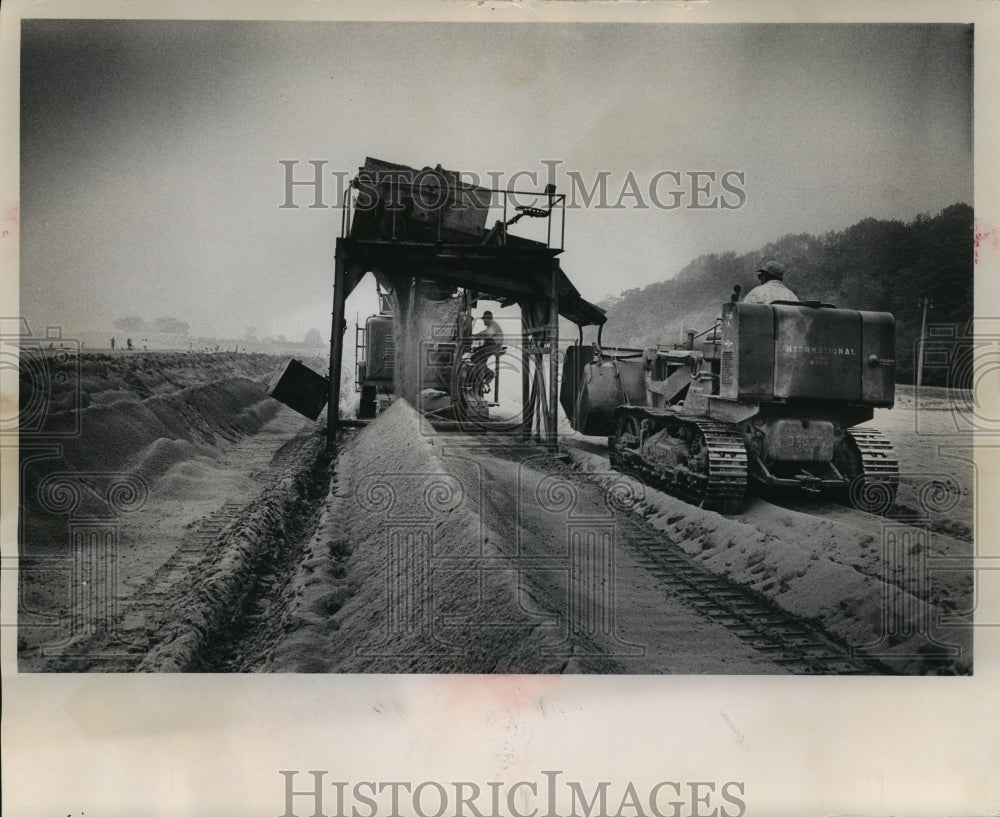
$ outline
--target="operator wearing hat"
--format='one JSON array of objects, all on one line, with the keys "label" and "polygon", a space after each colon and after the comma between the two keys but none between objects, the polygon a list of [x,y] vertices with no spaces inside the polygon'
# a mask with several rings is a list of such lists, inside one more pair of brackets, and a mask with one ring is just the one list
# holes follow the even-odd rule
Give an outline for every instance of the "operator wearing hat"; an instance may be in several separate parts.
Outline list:
[{"label": "operator wearing hat", "polygon": [[482,347],[494,346],[498,349],[504,344],[504,336],[491,311],[487,310],[482,314],[482,319],[485,329],[477,333],[472,337],[482,340]]},{"label": "operator wearing hat", "polygon": [[484,391],[489,391],[488,384],[494,379],[495,375],[489,367],[489,360],[492,356],[497,358],[504,353],[504,336],[491,311],[487,310],[483,313],[482,318],[485,328],[472,336],[481,342],[478,348],[473,351],[470,360],[475,367],[475,378],[484,384]]},{"label": "operator wearing hat", "polygon": [[744,298],[743,303],[769,304],[778,301],[799,301],[795,293],[782,282],[786,271],[783,265],[775,261],[767,261],[757,272],[760,285],[751,289]]}]

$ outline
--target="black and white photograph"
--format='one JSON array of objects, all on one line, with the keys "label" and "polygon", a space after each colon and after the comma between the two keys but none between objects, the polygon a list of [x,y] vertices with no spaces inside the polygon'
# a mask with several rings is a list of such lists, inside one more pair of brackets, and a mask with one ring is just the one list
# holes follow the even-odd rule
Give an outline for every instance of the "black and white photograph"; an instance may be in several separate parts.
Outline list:
[{"label": "black and white photograph", "polygon": [[[989,748],[964,766],[912,750],[948,780],[881,754],[896,741],[932,729],[995,669],[996,543],[988,519],[1000,424],[1000,308],[986,280],[1000,253],[994,176],[983,156],[996,104],[981,104],[998,18],[982,4],[926,4],[922,15],[830,17],[808,2],[779,17],[685,4],[640,4],[628,14],[555,1],[535,4],[428,4],[426,18],[398,3],[378,11],[261,3],[247,13],[232,5],[108,4],[92,17],[20,3],[3,19],[11,100],[0,256],[16,282],[0,316],[3,385],[3,661],[5,682],[99,691],[73,722],[115,758],[124,751],[98,712],[141,710],[131,742],[183,735],[182,787],[207,784],[209,750],[184,731],[201,711],[223,746],[262,740],[254,762],[234,773],[233,814],[678,815],[997,813],[996,741],[974,706],[954,712],[939,753],[981,736]],[[670,741],[665,769],[616,735],[622,766],[603,770],[586,743],[621,706],[623,723],[684,726],[703,758],[723,739],[725,764],[701,766]],[[390,724],[343,716],[350,701],[447,750],[375,749]],[[791,793],[753,790],[767,773],[765,739],[796,759]],[[148,813],[221,814],[218,790],[202,803],[184,788]],[[373,731],[357,757],[312,734],[323,725]],[[99,812],[61,787],[25,814]],[[443,731],[451,718],[462,735],[491,729],[463,766]],[[826,755],[849,747],[852,724],[870,737],[846,762]],[[5,757],[28,724],[5,716]],[[855,784],[828,776],[839,765],[858,770]],[[305,700],[332,702],[311,723]],[[312,752],[291,750],[300,727]]]}]

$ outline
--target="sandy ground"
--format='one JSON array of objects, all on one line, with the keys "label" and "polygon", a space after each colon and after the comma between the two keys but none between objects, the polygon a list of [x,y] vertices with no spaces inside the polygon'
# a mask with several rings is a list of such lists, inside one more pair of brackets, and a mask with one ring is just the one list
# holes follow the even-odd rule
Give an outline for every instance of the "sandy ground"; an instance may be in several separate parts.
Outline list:
[{"label": "sandy ground", "polygon": [[[799,494],[751,494],[741,515],[728,518],[696,508],[644,487],[643,511],[650,523],[711,570],[764,595],[797,616],[815,620],[862,654],[877,656],[899,672],[972,671],[973,544],[974,473],[968,434],[957,432],[953,403],[942,389],[923,394],[918,408],[911,389],[903,386],[894,410],[880,410],[868,425],[879,428],[891,438],[900,461],[901,483],[897,504],[886,516],[864,513],[820,497]],[[604,441],[576,436],[564,443],[581,468],[603,481],[621,478],[607,467]]]},{"label": "sandy ground", "polygon": [[143,652],[156,637],[156,628],[172,616],[170,587],[183,580],[221,530],[235,518],[268,481],[272,460],[309,421],[265,396],[265,386],[283,361],[265,356],[136,354],[131,356],[82,355],[62,395],[53,395],[53,408],[41,433],[22,441],[22,469],[19,649],[21,670],[58,669],[115,668]]},{"label": "sandy ground", "polygon": [[[405,403],[397,402],[338,456],[336,491],[313,542],[287,628],[289,633],[266,668],[281,671],[394,672],[669,672],[776,673],[780,667],[657,586],[656,579],[614,544],[617,526],[598,484],[553,478],[534,467],[533,459],[549,456],[536,448],[489,450],[431,431]],[[584,540],[588,537],[606,536],[606,547]]]},{"label": "sandy ground", "polygon": [[[880,412],[873,422],[893,438],[901,461],[902,483],[896,507],[886,517],[861,512],[825,499],[795,494],[751,496],[742,515],[728,518],[687,505],[608,469],[603,441],[575,436],[562,442],[586,480],[553,477],[538,466],[547,455],[537,449],[490,448],[462,438],[436,434],[398,403],[338,455],[336,490],[312,548],[308,578],[302,583],[289,635],[266,668],[293,671],[763,673],[782,670],[669,592],[643,564],[641,548],[607,511],[608,486],[625,486],[639,500],[634,511],[650,526],[708,570],[760,595],[795,617],[819,625],[857,656],[873,657],[891,671],[906,673],[971,672],[973,473],[970,462],[950,454],[968,438],[957,433],[948,395],[921,402],[919,419],[912,391],[903,389],[897,410]],[[589,537],[587,599],[578,600],[579,539]]]},{"label": "sandy ground", "polygon": [[609,469],[604,441],[566,434],[559,458],[535,446],[435,432],[400,400],[364,430],[342,433],[331,468],[319,427],[266,397],[263,388],[282,362],[260,356],[93,356],[80,359],[78,391],[55,395],[45,431],[22,446],[22,541],[19,649],[21,671],[530,672],[760,674],[790,671],[774,654],[690,602],[651,558],[651,548],[669,547],[705,574],[722,578],[790,618],[822,630],[849,654],[874,658],[890,672],[971,672],[973,477],[966,435],[958,433],[951,395],[901,391],[898,407],[873,421],[895,441],[903,473],[898,505],[884,518],[802,495],[752,495],[740,517],[726,517],[689,506]]}]

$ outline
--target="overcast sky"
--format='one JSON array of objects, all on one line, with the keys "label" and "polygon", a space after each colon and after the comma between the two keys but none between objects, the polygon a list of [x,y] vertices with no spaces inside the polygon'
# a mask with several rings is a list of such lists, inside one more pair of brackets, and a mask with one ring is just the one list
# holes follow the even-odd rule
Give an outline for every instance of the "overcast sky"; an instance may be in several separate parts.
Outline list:
[{"label": "overcast sky", "polygon": [[[251,325],[262,335],[300,337],[312,326],[328,335],[334,245],[341,219],[338,209],[311,209],[312,192],[296,188],[297,209],[285,209],[285,160],[296,160],[298,179],[311,176],[310,161],[326,161],[325,204],[336,205],[334,171],[353,174],[368,156],[419,167],[438,165],[480,175],[535,171],[539,188],[549,181],[543,160],[559,161],[554,181],[562,192],[572,192],[572,172],[590,188],[604,171],[609,205],[617,202],[631,172],[640,194],[624,196],[621,209],[581,207],[568,211],[563,268],[590,300],[673,276],[698,254],[750,250],[790,232],[825,233],[868,217],[909,219],[959,201],[972,203],[972,121],[971,28],[963,26],[608,25],[428,24],[100,21],[26,21],[22,28],[21,311],[34,325],[61,324],[70,332],[110,330],[115,318],[172,316],[190,323],[193,334],[239,336]],[[682,185],[662,174],[656,191],[662,204],[673,202],[670,190],[684,191],[678,208],[657,207],[648,186],[664,170],[681,174]],[[688,173],[715,172],[717,181],[694,202]],[[740,196],[718,184],[728,170],[744,175],[727,177]],[[720,301],[732,284],[720,282]],[[716,199],[717,208],[693,209]]]}]

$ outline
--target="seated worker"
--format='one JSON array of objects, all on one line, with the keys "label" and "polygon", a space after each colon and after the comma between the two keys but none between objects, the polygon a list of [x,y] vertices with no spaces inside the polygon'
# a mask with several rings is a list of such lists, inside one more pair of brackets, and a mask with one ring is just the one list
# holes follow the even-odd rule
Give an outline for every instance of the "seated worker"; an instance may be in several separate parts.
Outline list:
[{"label": "seated worker", "polygon": [[484,330],[473,335],[474,338],[483,340],[479,350],[483,350],[490,346],[497,347],[496,351],[498,353],[504,342],[504,335],[498,324],[494,320],[492,311],[487,310],[482,314],[482,319],[485,326]]},{"label": "seated worker", "polygon": [[487,384],[494,379],[494,373],[490,368],[490,358],[502,353],[504,340],[503,332],[493,318],[493,313],[488,310],[483,313],[482,318],[485,328],[481,331],[474,334],[473,338],[481,341],[480,345],[472,352],[471,361],[476,367],[475,381]]},{"label": "seated worker", "polygon": [[757,272],[760,285],[751,289],[744,298],[743,303],[769,304],[778,301],[798,301],[796,294],[783,283],[786,270],[782,264],[774,261],[767,261]]}]

